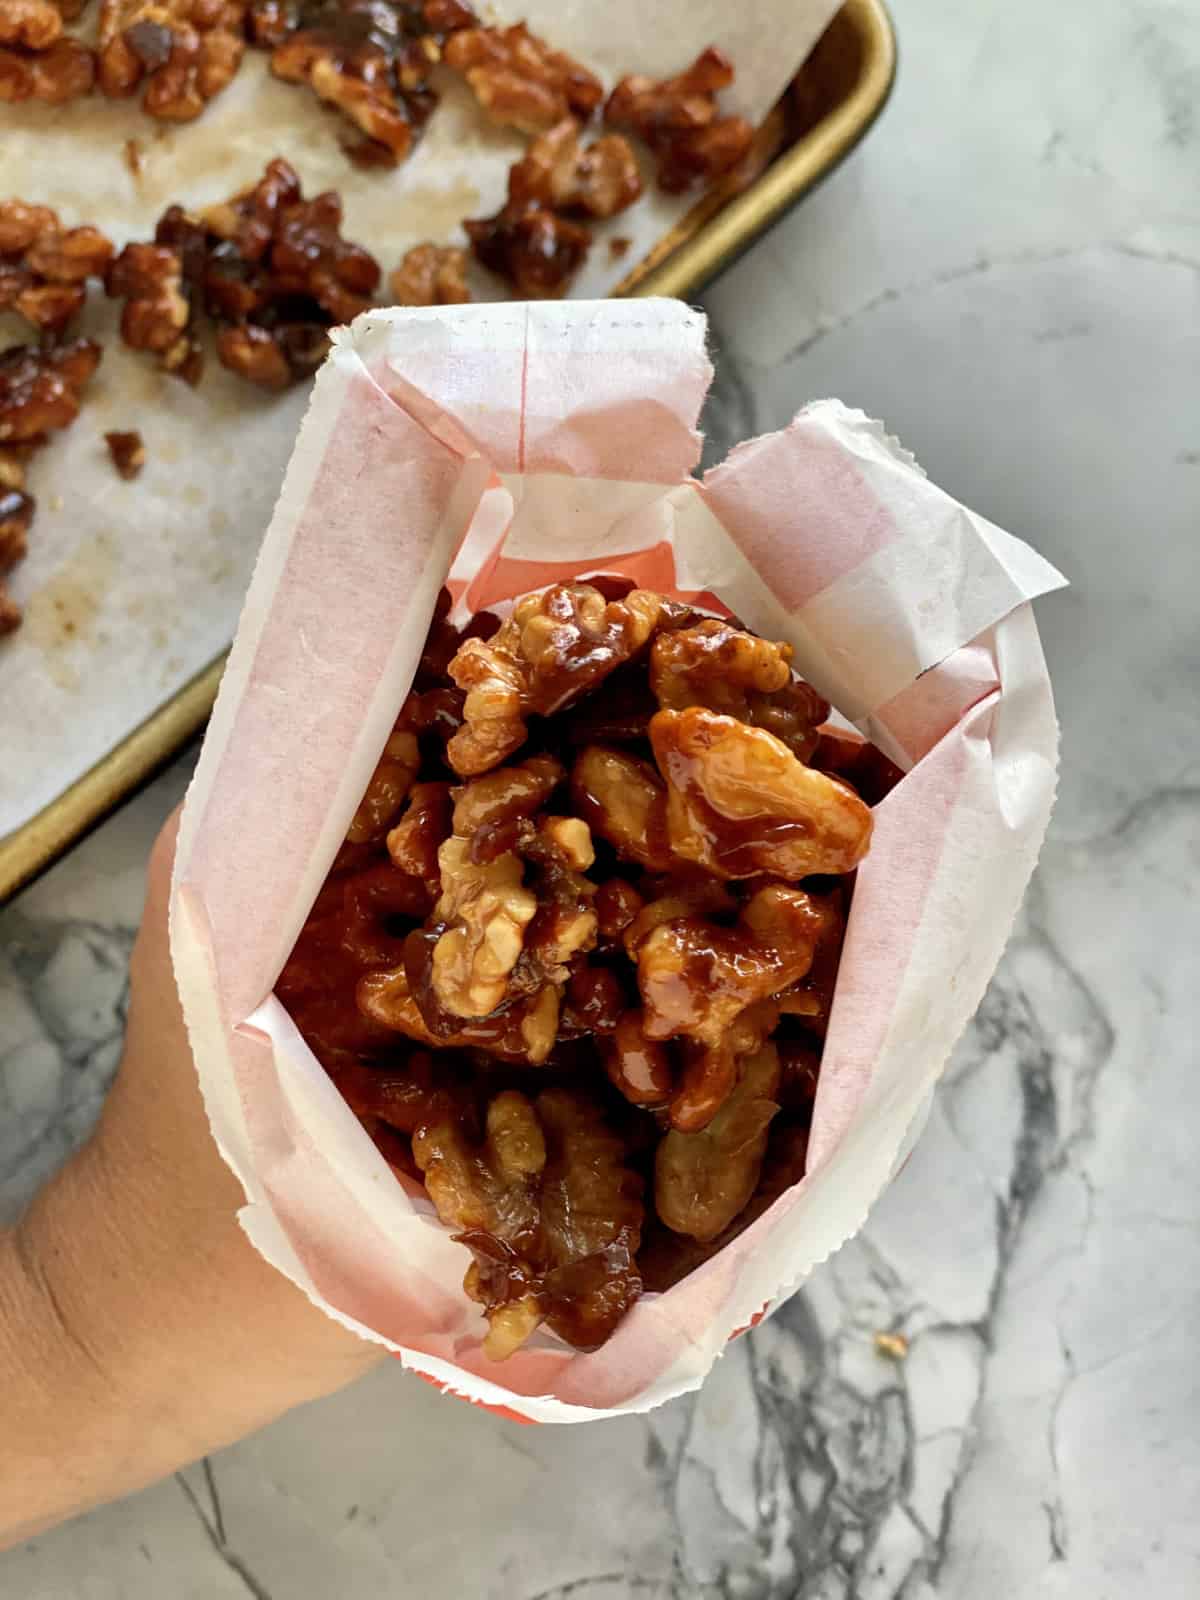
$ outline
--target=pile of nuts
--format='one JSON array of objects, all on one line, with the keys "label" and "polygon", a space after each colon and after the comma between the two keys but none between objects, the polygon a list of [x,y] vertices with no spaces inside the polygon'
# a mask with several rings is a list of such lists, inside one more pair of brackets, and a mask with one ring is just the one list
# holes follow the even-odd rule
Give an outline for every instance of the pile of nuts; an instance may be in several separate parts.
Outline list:
[{"label": "pile of nuts", "polygon": [[154,353],[163,369],[196,383],[204,365],[198,331],[205,316],[215,324],[217,354],[221,364],[260,387],[277,390],[312,374],[327,352],[329,328],[350,320],[370,305],[380,278],[380,267],[369,253],[341,237],[341,203],[331,191],[306,201],[294,169],[277,157],[257,183],[194,217],[173,205],[160,219],[153,242],[127,244],[105,277],[108,294],[123,301],[121,336],[134,348]]},{"label": "pile of nuts", "polygon": [[52,209],[13,200],[0,202],[0,312],[13,311],[34,329],[39,342],[13,345],[0,352],[0,635],[15,631],[22,615],[6,590],[6,576],[26,552],[27,538],[37,504],[26,488],[26,466],[31,456],[47,444],[50,434],[69,426],[78,415],[84,390],[100,361],[101,349],[92,339],[67,339],[67,330],[85,304],[87,279],[102,277],[112,259],[112,245],[97,229],[87,226],[65,229]]},{"label": "pile of nuts", "polygon": [[276,990],[327,1071],[403,1182],[423,1186],[439,1215],[472,1253],[464,1287],[487,1315],[486,1353],[502,1360],[542,1325],[582,1350],[601,1345],[645,1288],[664,1289],[721,1247],[799,1177],[854,871],[871,841],[871,804],[899,777],[871,748],[823,728],[829,706],[790,670],[791,649],[615,577],[552,587],[518,601],[505,621],[483,612],[459,633],[443,595],[415,682]]},{"label": "pile of nuts", "polygon": [[[159,121],[190,122],[234,79],[248,46],[270,51],[274,76],[307,86],[356,130],[346,152],[360,166],[393,167],[405,158],[438,102],[431,74],[439,64],[461,76],[489,121],[520,131],[530,142],[509,172],[506,202],[494,216],[464,220],[470,248],[478,262],[526,298],[558,297],[582,267],[593,242],[591,224],[625,212],[644,191],[631,133],[656,155],[660,187],[673,193],[733,171],[749,150],[753,130],[740,118],[719,116],[716,97],[734,78],[731,65],[711,47],[685,72],[669,80],[624,77],[609,95],[589,69],[518,24],[503,28],[482,25],[467,0],[100,0],[94,48],[64,30],[84,14],[89,0],[0,0],[0,101],[62,103],[97,90],[112,98],[134,98]],[[305,200],[296,172],[277,157],[255,185],[195,215],[174,204],[161,216],[152,239],[127,243],[118,255],[95,226],[63,227],[51,209],[13,199],[0,203],[0,313],[15,312],[37,331],[40,342],[0,351],[0,635],[17,628],[21,615],[5,589],[5,577],[24,553],[35,504],[26,487],[26,463],[51,433],[72,423],[101,352],[89,339],[65,342],[94,279],[122,303],[121,337],[167,372],[196,384],[205,365],[204,330],[210,324],[220,364],[262,389],[280,390],[311,375],[327,353],[329,330],[374,304],[383,273],[371,253],[341,236],[342,202],[332,190]],[[416,307],[469,301],[466,249],[426,241],[411,248],[387,279],[388,303]],[[138,475],[146,454],[136,431],[106,435],[113,465],[124,478]],[[611,130],[589,139],[585,125],[599,115]],[[137,144],[128,141],[127,158],[136,177]],[[613,239],[614,261],[629,241]]]}]

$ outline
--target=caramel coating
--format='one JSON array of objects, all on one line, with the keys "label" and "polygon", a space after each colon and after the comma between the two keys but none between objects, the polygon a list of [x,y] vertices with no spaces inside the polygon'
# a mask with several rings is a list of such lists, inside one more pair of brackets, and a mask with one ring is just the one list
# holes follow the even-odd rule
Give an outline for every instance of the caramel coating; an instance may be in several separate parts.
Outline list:
[{"label": "caramel coating", "polygon": [[12,309],[41,332],[58,336],[84,306],[87,279],[103,277],[113,253],[112,245],[97,228],[87,225],[71,229],[63,229],[54,210],[13,199],[0,203],[0,312]]},{"label": "caramel coating", "polygon": [[465,279],[466,252],[460,248],[426,242],[412,247],[389,277],[388,286],[392,302],[402,306],[428,306],[466,303],[472,299]]},{"label": "caramel coating", "polygon": [[754,637],[726,622],[710,618],[690,628],[659,634],[653,644],[650,662],[650,684],[661,709],[680,710],[699,705],[767,730],[786,744],[799,760],[808,762],[818,744],[818,729],[829,715],[829,704],[790,670],[791,646]]},{"label": "caramel coating", "polygon": [[718,116],[716,96],[733,82],[733,66],[719,50],[709,46],[686,71],[670,79],[654,80],[644,75],[629,75],[618,82],[605,106],[605,119],[610,125],[637,133],[657,155],[659,186],[668,193],[681,193],[697,181],[707,182],[733,169],[748,153],[753,141],[753,128],[744,118]]},{"label": "caramel coating", "polygon": [[453,768],[466,777],[490,769],[525,742],[527,717],[531,712],[548,717],[571,704],[644,646],[664,614],[663,598],[636,588],[622,599],[608,602],[600,590],[588,584],[555,585],[517,602],[511,615],[489,640],[466,639],[449,664],[449,677],[466,692],[464,727],[450,740],[446,754]]},{"label": "caramel coating", "polygon": [[601,219],[612,217],[635,203],[643,191],[636,157],[629,141],[619,134],[606,134],[585,149],[581,142],[582,125],[573,117],[567,117],[533,140],[522,160],[511,167],[508,183],[509,201],[519,205],[534,202],[551,210]]},{"label": "caramel coating", "polygon": [[[65,1],[56,5],[47,0],[0,0],[0,103],[35,100],[50,104],[62,104],[90,93],[95,80],[95,57],[93,51],[80,41],[63,35],[63,21],[75,18],[83,6]],[[30,210],[46,211],[38,206]]]},{"label": "caramel coating", "polygon": [[779,1055],[774,1045],[767,1043],[744,1059],[738,1081],[719,1111],[701,1132],[669,1131],[659,1145],[655,1161],[655,1201],[659,1217],[668,1227],[704,1243],[717,1237],[745,1207],[757,1185],[766,1150],[769,1125],[779,1108],[776,1098],[780,1080]]},{"label": "caramel coating", "polygon": [[194,217],[173,205],[160,218],[153,242],[130,242],[112,264],[105,281],[109,295],[125,300],[120,327],[126,344],[156,354],[162,367],[195,383],[203,365],[198,331],[206,312],[217,323],[217,350],[220,363],[257,386],[278,391],[311,374],[326,355],[329,329],[368,308],[381,274],[377,263],[365,250],[341,237],[341,200],[330,191],[306,200],[297,175],[288,163],[276,157],[256,183]]},{"label": "caramel coating", "polygon": [[[516,601],[508,620],[480,616],[460,630],[447,592],[441,595],[411,689],[333,868],[278,985],[280,996],[398,1179],[423,1182],[440,1216],[471,1253],[463,1287],[486,1317],[485,1353],[504,1360],[543,1327],[583,1350],[604,1342],[642,1291],[643,1264],[656,1288],[669,1286],[732,1238],[802,1175],[821,1045],[834,997],[850,884],[835,881],[856,864],[869,842],[871,813],[849,784],[804,762],[819,751],[827,705],[792,673],[789,649],[617,579],[558,585]],[[243,253],[269,247],[244,208],[228,227]]]},{"label": "caramel coating", "polygon": [[243,31],[247,0],[101,0],[97,54],[97,85],[106,96],[125,99],[143,89],[143,107],[149,115],[165,121],[192,121],[201,114],[206,104],[227,86],[239,68],[246,47]]},{"label": "caramel coating", "polygon": [[604,98],[600,80],[565,53],[556,51],[528,30],[522,22],[504,29],[471,27],[454,33],[447,41],[442,54],[446,65],[461,73],[491,121],[534,136],[558,124],[571,112],[587,119]]},{"label": "caramel coating", "polygon": [[764,730],[697,706],[681,711],[662,710],[650,721],[650,739],[668,787],[667,825],[672,851],[706,870],[728,877],[748,877],[766,873],[785,880],[816,874],[841,874],[851,871],[868,851],[872,825],[871,811],[847,785],[802,764],[781,740]]}]

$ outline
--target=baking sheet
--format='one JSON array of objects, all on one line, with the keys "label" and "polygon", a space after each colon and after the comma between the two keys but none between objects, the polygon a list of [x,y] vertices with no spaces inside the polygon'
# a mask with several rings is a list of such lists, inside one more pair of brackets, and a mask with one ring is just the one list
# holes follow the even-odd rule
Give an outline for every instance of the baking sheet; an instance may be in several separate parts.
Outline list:
[{"label": "baking sheet", "polygon": [[[40,501],[27,556],[10,578],[10,590],[26,612],[25,624],[0,650],[0,839],[35,815],[225,648],[307,397],[307,387],[282,396],[260,395],[211,360],[196,391],[155,371],[150,358],[124,348],[115,335],[119,308],[94,296],[80,329],[102,339],[106,353],[77,423],[33,463],[29,485]],[[96,221],[120,244],[149,234],[167,204],[206,205],[253,181],[273,154],[286,155],[311,193],[335,187],[344,198],[346,236],[366,244],[387,272],[414,242],[460,238],[461,218],[494,211],[502,201],[509,167],[525,145],[520,135],[485,124],[469,92],[447,73],[442,102],[413,158],[394,172],[358,172],[339,149],[340,125],[309,92],[271,79],[265,54],[251,51],[233,83],[193,125],[174,127],[153,122],[133,103],[90,98],[64,108],[0,107],[0,192],[53,205],[65,222]],[[738,64],[736,106],[757,119],[766,114],[837,8],[837,0],[752,0],[735,10],[719,0],[676,0],[654,8],[652,27],[643,1],[536,3],[488,7],[498,21],[521,18],[610,77],[634,65],[658,73],[679,69],[710,41],[722,45]],[[606,295],[694,204],[696,197],[666,198],[651,187],[632,211],[598,228],[591,258],[572,289],[577,298]],[[144,434],[148,462],[139,480],[126,484],[113,472],[102,433],[132,427]],[[16,319],[0,318],[0,343],[22,341],[29,332]],[[138,141],[140,170],[135,177],[123,151],[129,138]],[[617,258],[608,248],[609,237],[629,238],[632,248]]]}]

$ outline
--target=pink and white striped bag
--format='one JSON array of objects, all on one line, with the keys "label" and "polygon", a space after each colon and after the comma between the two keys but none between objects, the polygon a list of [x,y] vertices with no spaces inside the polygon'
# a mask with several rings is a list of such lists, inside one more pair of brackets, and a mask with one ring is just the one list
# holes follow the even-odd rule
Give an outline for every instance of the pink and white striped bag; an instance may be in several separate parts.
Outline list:
[{"label": "pink and white striped bag", "polygon": [[[730,1336],[780,1300],[858,1228],[895,1169],[954,1043],[979,1001],[1007,938],[1046,829],[1055,786],[1057,724],[1030,601],[1064,581],[1036,552],[939,491],[878,424],[834,401],[809,405],[786,430],[746,443],[699,481],[696,421],[711,375],[702,316],[673,301],[467,306],[368,314],[340,334],[318,381],[256,569],[184,814],[172,896],[171,949],[213,1136],[247,1195],[240,1221],[256,1248],[325,1311],[452,1392],[533,1421],[576,1421],[647,1409],[700,1383]],[[797,669],[907,772],[877,809],[873,845],[858,877],[820,1079],[806,1177],[730,1245],[667,1293],[643,1297],[602,1350],[582,1355],[543,1333],[501,1366],[482,1357],[483,1318],[461,1289],[467,1257],[423,1200],[410,1199],[330,1083],[271,991],[407,692],[440,585],[473,612],[562,577],[619,571],[672,595],[714,597],[761,634],[793,643]]]}]

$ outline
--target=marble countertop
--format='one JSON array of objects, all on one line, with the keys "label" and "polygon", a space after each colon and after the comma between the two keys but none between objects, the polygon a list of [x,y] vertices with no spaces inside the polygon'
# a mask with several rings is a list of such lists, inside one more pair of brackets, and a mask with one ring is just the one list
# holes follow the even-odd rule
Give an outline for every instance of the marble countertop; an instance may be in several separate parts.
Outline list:
[{"label": "marble countertop", "polygon": [[[1200,15],[1192,0],[1011,0],[1003,6],[894,0],[902,64],[894,101],[859,154],[707,294],[720,370],[708,417],[714,459],[739,437],[783,423],[803,400],[832,392],[885,418],[939,482],[1046,553],[1075,585],[1038,606],[1065,734],[1059,806],[1032,891],[1001,968],[943,1083],[923,1140],[865,1227],[775,1318],[732,1346],[701,1393],[643,1418],[569,1429],[523,1428],[478,1414],[391,1368],[146,1492],[0,1557],[0,1593],[16,1600],[328,1600],[407,1595],[488,1600],[908,1600],[1194,1596],[1200,1583],[1200,1392],[1195,1354],[1200,1292],[1200,1085],[1195,970],[1200,796]],[[0,915],[0,1216],[9,1216],[90,1127],[116,1062],[145,851],[189,776],[185,759]],[[888,1360],[873,1343],[879,1329],[907,1335],[907,1358]]]}]

